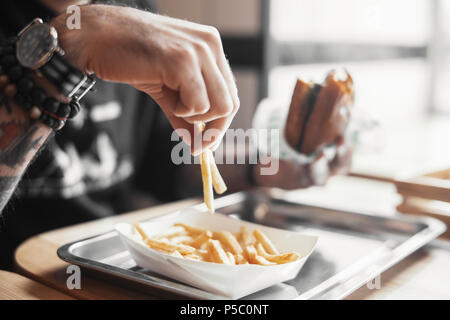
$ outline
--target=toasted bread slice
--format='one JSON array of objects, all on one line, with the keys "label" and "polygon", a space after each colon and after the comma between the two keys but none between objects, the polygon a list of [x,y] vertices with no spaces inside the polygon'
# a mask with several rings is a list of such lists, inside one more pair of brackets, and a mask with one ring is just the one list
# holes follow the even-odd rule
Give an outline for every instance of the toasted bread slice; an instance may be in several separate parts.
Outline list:
[{"label": "toasted bread slice", "polygon": [[322,85],[307,84],[299,79],[294,90],[289,111],[285,129],[285,134],[288,144],[300,153],[309,154],[313,153],[325,146],[336,142],[339,137],[343,136],[349,121],[354,100],[353,81],[350,75],[346,72],[346,80],[338,79],[336,71],[331,71]]},{"label": "toasted bread slice", "polygon": [[306,122],[307,117],[311,110],[313,106],[308,105],[308,97],[311,91],[311,84],[305,82],[300,79],[297,79],[290,105],[285,128],[285,136],[287,141],[289,145],[295,149],[300,148],[303,129]]}]

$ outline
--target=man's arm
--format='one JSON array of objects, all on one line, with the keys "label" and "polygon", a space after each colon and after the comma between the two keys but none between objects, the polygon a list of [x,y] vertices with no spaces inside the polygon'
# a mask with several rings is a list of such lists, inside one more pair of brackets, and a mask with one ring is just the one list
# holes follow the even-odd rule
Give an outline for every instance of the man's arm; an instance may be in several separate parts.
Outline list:
[{"label": "man's arm", "polygon": [[[39,122],[32,120],[23,108],[13,103],[8,96],[4,96],[0,105],[0,214],[11,197],[21,177],[28,165],[50,134],[51,129]],[[3,87],[0,91],[3,96]]]},{"label": "man's arm", "polygon": [[[103,80],[127,83],[148,94],[158,103],[175,129],[189,132],[190,136],[183,135],[185,142],[191,145],[191,152],[199,154],[203,148],[211,148],[218,144],[239,108],[239,100],[234,79],[223,50],[219,33],[215,28],[162,16],[131,8],[103,5],[80,6],[81,29],[68,30],[66,22],[70,14],[63,13],[50,22],[57,29],[59,42],[66,54],[65,58],[75,67],[81,70],[94,73]],[[39,148],[47,138],[51,130],[38,123],[31,121],[21,108],[11,103],[9,98],[8,105],[0,109],[0,210],[2,210],[13,192],[21,176]],[[209,141],[203,141],[197,146],[193,144],[194,124],[199,121],[207,123],[207,129],[213,129],[220,132]],[[0,88],[6,85],[0,80]]]}]

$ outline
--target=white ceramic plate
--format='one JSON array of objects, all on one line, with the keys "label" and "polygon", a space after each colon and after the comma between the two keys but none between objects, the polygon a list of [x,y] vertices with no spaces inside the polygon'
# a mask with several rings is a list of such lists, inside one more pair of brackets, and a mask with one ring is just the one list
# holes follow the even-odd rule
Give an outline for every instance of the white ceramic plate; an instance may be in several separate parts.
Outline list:
[{"label": "white ceramic plate", "polygon": [[143,230],[149,235],[158,234],[171,227],[175,221],[215,231],[222,231],[239,232],[240,227],[244,225],[248,227],[250,231],[257,228],[264,232],[281,252],[297,251],[302,258],[290,263],[270,266],[263,266],[250,264],[233,266],[174,257],[152,249],[143,243],[132,224],[120,223],[115,226],[122,241],[138,265],[148,270],[170,277],[179,281],[207,291],[225,296],[235,300],[278,283],[294,279],[317,244],[318,237],[263,226],[239,220],[219,214],[211,214],[197,209],[192,208],[146,221],[140,224]]}]

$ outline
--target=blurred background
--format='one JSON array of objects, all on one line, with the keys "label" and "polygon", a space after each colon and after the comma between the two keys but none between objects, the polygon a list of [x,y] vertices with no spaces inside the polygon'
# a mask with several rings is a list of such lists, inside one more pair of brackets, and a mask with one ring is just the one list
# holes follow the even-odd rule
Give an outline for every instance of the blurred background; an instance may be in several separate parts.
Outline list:
[{"label": "blurred background", "polygon": [[448,89],[450,85],[450,18],[450,2],[443,0],[342,0],[338,1],[330,0],[158,0],[160,13],[216,26],[222,34],[224,47],[236,77],[240,93],[241,109],[232,127],[249,128],[257,103],[265,97],[289,100],[297,77],[320,81],[330,69],[343,66],[348,69],[354,78],[356,89],[356,109],[379,124],[377,129],[364,140],[356,150],[352,172],[356,175],[368,176],[386,180],[406,178],[450,167],[450,95]]}]

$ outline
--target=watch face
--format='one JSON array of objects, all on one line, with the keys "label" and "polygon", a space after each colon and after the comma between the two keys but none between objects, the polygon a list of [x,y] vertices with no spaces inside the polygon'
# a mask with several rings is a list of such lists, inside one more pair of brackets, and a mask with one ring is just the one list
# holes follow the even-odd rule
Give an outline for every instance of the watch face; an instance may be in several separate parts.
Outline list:
[{"label": "watch face", "polygon": [[33,26],[25,32],[23,34],[20,38],[17,43],[16,55],[19,62],[25,67],[33,69],[37,69],[46,63],[51,57],[57,46],[57,34],[54,28],[46,24],[39,24],[34,26]]}]

